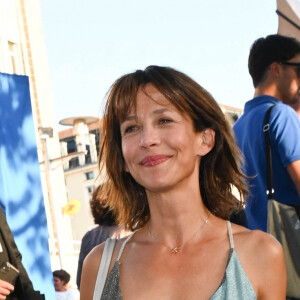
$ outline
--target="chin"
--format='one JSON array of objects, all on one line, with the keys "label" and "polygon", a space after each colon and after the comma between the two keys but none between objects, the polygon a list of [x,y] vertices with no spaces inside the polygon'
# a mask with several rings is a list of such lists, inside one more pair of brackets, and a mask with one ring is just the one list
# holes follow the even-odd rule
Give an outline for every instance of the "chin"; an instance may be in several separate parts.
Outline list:
[{"label": "chin", "polygon": [[162,181],[156,182],[158,181],[149,183],[151,182],[149,182],[144,184],[143,185],[147,191],[158,193],[159,192],[165,192],[169,190],[174,185],[166,184],[165,180],[163,183]]}]

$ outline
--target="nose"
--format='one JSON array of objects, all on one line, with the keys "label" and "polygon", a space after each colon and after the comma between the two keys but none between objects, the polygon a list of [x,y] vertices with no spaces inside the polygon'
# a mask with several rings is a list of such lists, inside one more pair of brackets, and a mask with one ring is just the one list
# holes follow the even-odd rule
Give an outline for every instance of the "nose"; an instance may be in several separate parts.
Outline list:
[{"label": "nose", "polygon": [[160,141],[160,138],[158,133],[156,129],[151,126],[145,126],[141,132],[139,143],[139,147],[145,149],[158,145]]}]

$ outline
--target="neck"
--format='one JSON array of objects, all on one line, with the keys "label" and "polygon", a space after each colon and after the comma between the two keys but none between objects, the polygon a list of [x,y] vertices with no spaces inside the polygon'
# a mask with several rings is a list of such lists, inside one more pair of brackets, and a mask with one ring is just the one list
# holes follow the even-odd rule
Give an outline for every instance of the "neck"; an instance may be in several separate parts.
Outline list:
[{"label": "neck", "polygon": [[158,240],[171,248],[182,244],[196,231],[207,218],[210,213],[208,211],[204,205],[200,194],[200,190],[196,191],[192,189],[182,191],[178,190],[165,193],[156,194],[148,193],[148,198],[151,218],[146,226],[146,230],[149,230]]},{"label": "neck", "polygon": [[282,101],[282,97],[280,92],[279,92],[276,84],[275,83],[271,83],[267,84],[261,84],[255,88],[254,98],[262,95],[268,95],[273,97],[277,99]]}]

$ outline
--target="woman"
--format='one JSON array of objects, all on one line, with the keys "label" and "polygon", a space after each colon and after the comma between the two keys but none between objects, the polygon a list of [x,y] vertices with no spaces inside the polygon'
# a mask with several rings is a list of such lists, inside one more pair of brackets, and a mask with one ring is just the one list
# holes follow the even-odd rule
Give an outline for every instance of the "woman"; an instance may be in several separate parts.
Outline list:
[{"label": "woman", "polygon": [[[106,193],[108,204],[117,215],[119,223],[135,232],[127,238],[117,241],[114,249],[101,299],[230,299],[284,299],[286,286],[285,265],[281,245],[267,234],[259,231],[249,231],[245,228],[226,221],[233,212],[242,208],[243,203],[237,200],[232,191],[233,185],[244,199],[247,191],[240,165],[240,154],[235,142],[231,129],[219,107],[210,94],[186,75],[171,68],[152,66],[121,77],[113,84],[108,97],[104,119],[100,161],[106,167],[108,187]],[[84,262],[81,285],[81,300],[93,299],[95,286],[100,262],[105,245],[101,244],[93,249]]]}]

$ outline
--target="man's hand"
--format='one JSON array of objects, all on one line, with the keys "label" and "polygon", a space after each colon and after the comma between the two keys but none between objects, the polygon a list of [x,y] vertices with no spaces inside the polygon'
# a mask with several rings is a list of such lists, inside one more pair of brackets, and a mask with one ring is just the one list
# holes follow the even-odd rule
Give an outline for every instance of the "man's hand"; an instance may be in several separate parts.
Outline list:
[{"label": "man's hand", "polygon": [[14,288],[14,286],[8,282],[0,279],[0,300],[5,300],[7,295],[9,295]]}]

